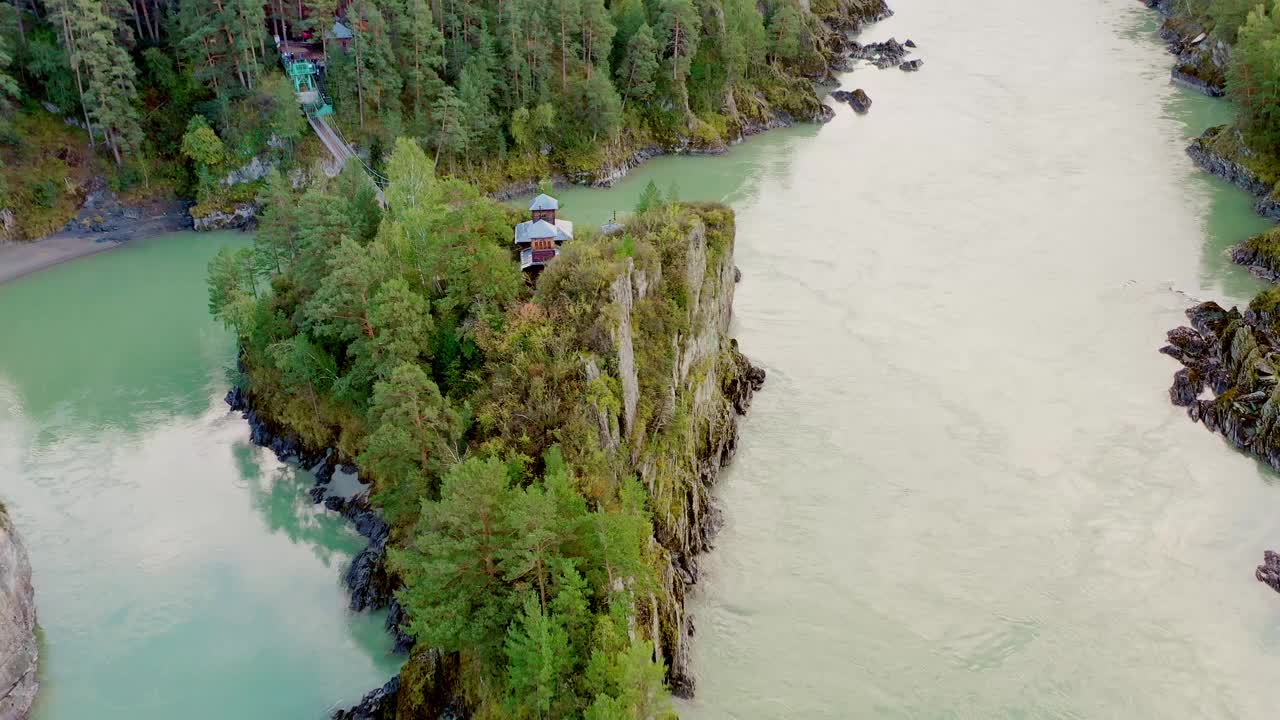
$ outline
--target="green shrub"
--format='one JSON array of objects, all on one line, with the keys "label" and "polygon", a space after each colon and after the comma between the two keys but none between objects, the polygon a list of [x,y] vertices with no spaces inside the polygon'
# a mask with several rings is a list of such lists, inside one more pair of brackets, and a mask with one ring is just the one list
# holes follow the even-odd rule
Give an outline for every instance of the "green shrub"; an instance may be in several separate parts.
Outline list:
[{"label": "green shrub", "polygon": [[40,207],[48,209],[54,207],[58,198],[59,189],[57,185],[53,180],[46,179],[36,184],[32,189],[31,193],[33,202]]}]

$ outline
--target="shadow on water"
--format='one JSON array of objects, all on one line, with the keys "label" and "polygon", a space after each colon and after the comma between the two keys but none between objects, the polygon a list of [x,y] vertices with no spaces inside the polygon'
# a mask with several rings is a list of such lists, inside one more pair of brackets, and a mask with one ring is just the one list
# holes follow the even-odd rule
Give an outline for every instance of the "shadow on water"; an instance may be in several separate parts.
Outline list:
[{"label": "shadow on water", "polygon": [[239,475],[248,491],[251,504],[270,532],[284,534],[294,544],[305,544],[326,567],[345,566],[353,556],[365,547],[367,541],[352,530],[344,518],[312,502],[306,491],[314,483],[314,477],[308,472],[266,457],[266,452],[246,442],[233,445],[232,449]]}]

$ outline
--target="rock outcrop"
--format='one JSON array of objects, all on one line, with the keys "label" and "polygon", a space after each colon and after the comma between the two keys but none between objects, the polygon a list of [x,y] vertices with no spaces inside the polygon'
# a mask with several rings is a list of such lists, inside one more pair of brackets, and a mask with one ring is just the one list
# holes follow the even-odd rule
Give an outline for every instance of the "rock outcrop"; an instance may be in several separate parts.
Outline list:
[{"label": "rock outcrop", "polygon": [[1269,550],[1264,552],[1264,563],[1258,566],[1255,572],[1255,576],[1258,581],[1262,582],[1278,592],[1280,592],[1280,554]]},{"label": "rock outcrop", "polygon": [[[727,211],[712,211],[690,225],[684,247],[670,254],[683,259],[681,263],[641,266],[630,262],[611,286],[613,305],[605,314],[618,319],[613,333],[615,360],[622,397],[620,418],[601,421],[601,446],[614,442],[608,428],[620,426],[623,443],[618,452],[631,452],[632,464],[650,495],[654,526],[654,551],[661,559],[661,591],[637,607],[638,624],[650,635],[668,667],[670,686],[677,695],[690,697],[695,685],[689,662],[689,642],[694,630],[684,607],[688,588],[699,579],[698,556],[712,547],[712,539],[721,524],[711,492],[721,469],[730,463],[737,449],[737,417],[749,408],[753,394],[763,384],[765,373],[743,357],[729,332],[737,270],[733,262],[733,218]],[[664,276],[675,273],[688,296],[686,316],[680,324],[688,329],[667,341],[674,347],[674,371],[663,391],[646,397],[636,373],[635,353],[638,308],[655,290]],[[638,405],[658,406],[663,417],[682,408],[686,423],[645,423],[637,418]]]},{"label": "rock outcrop", "polygon": [[1168,332],[1168,344],[1160,350],[1185,366],[1176,373],[1169,395],[1173,404],[1186,408],[1191,419],[1222,435],[1234,446],[1280,469],[1280,372],[1280,338],[1275,307],[1267,304],[1265,293],[1247,311],[1225,310],[1215,302],[1202,303],[1186,311],[1192,327],[1180,327]]},{"label": "rock outcrop", "polygon": [[1217,126],[1208,129],[1187,147],[1187,153],[1200,168],[1230,182],[1258,198],[1254,209],[1259,215],[1280,221],[1280,199],[1275,190],[1275,178],[1265,174],[1254,153],[1245,142],[1238,129],[1228,126]]},{"label": "rock outcrop", "polygon": [[872,104],[872,100],[863,89],[859,88],[851,92],[849,91],[839,90],[832,92],[832,98],[839,101],[848,103],[857,114],[866,114],[869,110]]},{"label": "rock outcrop", "polygon": [[196,231],[207,231],[250,228],[255,223],[259,207],[256,203],[239,203],[226,210],[217,209],[192,217],[193,227]]},{"label": "rock outcrop", "polygon": [[25,720],[39,686],[37,678],[38,647],[35,635],[36,615],[30,565],[26,550],[4,508],[0,504],[0,720]]},{"label": "rock outcrop", "polygon": [[1211,36],[1212,22],[1187,12],[1188,5],[1172,0],[1145,0],[1148,7],[1155,9],[1166,17],[1160,28],[1160,36],[1168,43],[1170,51],[1177,59],[1171,73],[1172,82],[1214,97],[1225,95],[1226,71],[1230,61],[1230,45]]},{"label": "rock outcrop", "polygon": [[1232,248],[1231,255],[1232,261],[1246,267],[1257,276],[1274,283],[1280,283],[1280,226],[1250,238],[1243,243]]},{"label": "rock outcrop", "polygon": [[851,42],[850,58],[868,61],[880,69],[885,69],[903,64],[911,48],[904,44],[898,42],[894,37],[886,41],[864,44]]},{"label": "rock outcrop", "polygon": [[395,708],[400,686],[400,678],[397,674],[383,686],[367,693],[357,705],[345,710],[338,710],[331,715],[332,720],[392,720],[395,716]]}]

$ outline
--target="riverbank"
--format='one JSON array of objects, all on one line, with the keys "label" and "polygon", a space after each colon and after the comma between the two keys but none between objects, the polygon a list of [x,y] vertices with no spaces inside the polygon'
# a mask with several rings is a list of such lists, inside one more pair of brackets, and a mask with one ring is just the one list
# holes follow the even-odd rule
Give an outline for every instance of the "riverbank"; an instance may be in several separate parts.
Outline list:
[{"label": "riverbank", "polygon": [[111,193],[100,191],[89,198],[76,216],[62,231],[31,242],[9,242],[0,244],[0,284],[5,283],[64,262],[114,249],[125,243],[183,230],[190,230],[192,226],[188,209],[191,203],[179,200],[154,200],[132,205],[120,203]]},{"label": "riverbank", "polygon": [[639,136],[626,129],[615,143],[598,149],[588,161],[570,161],[565,167],[552,168],[545,158],[536,158],[533,164],[541,169],[532,176],[512,178],[508,169],[497,171],[498,177],[462,174],[460,178],[475,185],[495,200],[505,201],[534,193],[544,178],[556,186],[585,186],[595,188],[611,188],[634,169],[655,158],[676,155],[721,155],[749,138],[777,129],[791,127],[798,123],[826,124],[834,117],[835,109],[823,101],[828,95],[826,86],[834,83],[839,74],[847,71],[862,49],[852,38],[872,25],[894,16],[886,0],[839,0],[827,5],[827,11],[818,17],[825,30],[823,64],[804,78],[777,78],[767,91],[758,92],[748,99],[730,97],[726,114],[707,119],[693,117],[686,131],[667,137]]},{"label": "riverbank", "polygon": [[[1200,302],[1184,312],[1190,324],[1167,331],[1167,344],[1159,351],[1177,360],[1183,367],[1176,372],[1168,394],[1172,405],[1185,408],[1188,418],[1223,438],[1233,447],[1280,471],[1280,366],[1273,360],[1280,348],[1280,288],[1272,288],[1256,295],[1245,310],[1223,308],[1216,301]],[[1194,139],[1185,150],[1199,168],[1234,185],[1254,198],[1253,212],[1265,218],[1280,221],[1280,164],[1271,149],[1256,147],[1236,124],[1213,126]],[[1172,82],[1217,98],[1225,96],[1232,47],[1218,38],[1211,39],[1212,22],[1166,0],[1148,0],[1147,4],[1167,16],[1159,32],[1179,61],[1172,70]],[[1280,283],[1280,228],[1273,228],[1230,247],[1230,259],[1266,282]],[[1280,556],[1267,549],[1263,564],[1255,567],[1255,579],[1280,592]]]}]

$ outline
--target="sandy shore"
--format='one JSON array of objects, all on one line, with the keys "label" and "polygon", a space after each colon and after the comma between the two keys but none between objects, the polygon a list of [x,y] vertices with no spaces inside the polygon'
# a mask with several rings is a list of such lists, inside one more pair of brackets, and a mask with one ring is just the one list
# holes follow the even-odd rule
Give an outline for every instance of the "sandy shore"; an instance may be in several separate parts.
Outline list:
[{"label": "sandy shore", "polygon": [[129,241],[190,229],[192,224],[185,205],[179,201],[153,202],[143,206],[120,210],[118,216],[108,219],[106,227],[59,232],[36,241],[0,244],[0,284],[16,279],[63,262],[113,249]]}]

